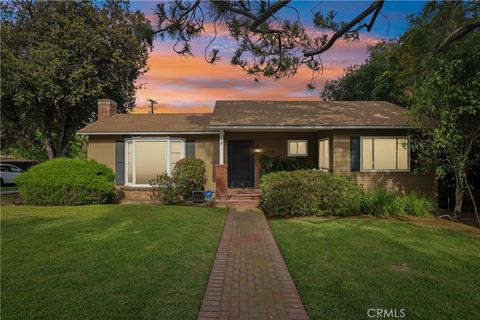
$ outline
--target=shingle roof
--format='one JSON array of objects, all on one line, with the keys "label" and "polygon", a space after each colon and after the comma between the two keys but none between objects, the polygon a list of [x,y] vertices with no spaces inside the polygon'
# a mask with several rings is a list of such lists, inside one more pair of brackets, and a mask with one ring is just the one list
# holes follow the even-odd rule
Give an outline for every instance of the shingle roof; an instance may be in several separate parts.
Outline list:
[{"label": "shingle roof", "polygon": [[250,128],[265,127],[391,127],[412,127],[406,116],[406,109],[384,101],[247,101],[217,101],[213,113],[150,114],[116,114],[93,123],[78,131],[78,133],[84,134],[168,132],[215,132],[222,128],[241,127]]},{"label": "shingle roof", "polygon": [[215,127],[242,126],[336,126],[391,126],[402,127],[409,126],[406,115],[406,109],[388,102],[380,101],[268,101],[217,101],[215,107],[210,124]]},{"label": "shingle roof", "polygon": [[116,114],[110,117],[104,118],[90,124],[77,132],[81,134],[96,133],[119,133],[126,132],[130,133],[141,132],[201,132],[216,131],[209,127],[211,113],[184,113],[180,114]]}]

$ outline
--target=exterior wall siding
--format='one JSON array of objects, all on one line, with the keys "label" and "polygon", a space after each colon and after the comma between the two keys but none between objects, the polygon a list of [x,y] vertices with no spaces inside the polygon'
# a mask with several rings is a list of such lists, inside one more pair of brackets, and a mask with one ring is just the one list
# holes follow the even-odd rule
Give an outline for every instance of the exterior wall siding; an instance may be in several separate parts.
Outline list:
[{"label": "exterior wall siding", "polygon": [[404,192],[414,191],[431,196],[435,196],[437,191],[434,173],[432,172],[424,174],[415,174],[412,172],[350,172],[350,136],[404,136],[408,133],[404,130],[337,130],[333,132],[333,172],[339,174],[351,176],[358,184],[362,185],[365,189],[370,190],[376,187],[381,187],[388,188],[395,191]]},{"label": "exterior wall siding", "polygon": [[[263,153],[255,155],[255,187],[259,184],[261,176],[261,155],[273,157],[287,157],[288,149],[287,140],[308,140],[308,159],[316,166],[318,162],[318,139],[329,137],[330,143],[330,168],[334,173],[351,176],[356,182],[362,185],[367,189],[371,189],[375,187],[385,187],[400,191],[416,191],[429,195],[436,195],[436,185],[433,172],[420,175],[416,175],[411,172],[350,172],[350,136],[406,136],[406,130],[328,130],[315,132],[225,132],[224,163],[228,165],[228,140],[253,140],[255,145],[263,149]],[[219,164],[219,135],[189,135],[177,137],[195,141],[195,157],[205,161],[207,177],[206,189],[215,191],[215,165]],[[122,141],[127,136],[89,136],[88,157],[106,165],[115,171],[115,141]]]},{"label": "exterior wall siding", "polygon": [[[206,189],[214,191],[215,189],[215,173],[214,166],[219,163],[219,140],[218,135],[180,135],[176,136],[170,135],[172,137],[182,138],[195,141],[195,158],[205,161],[207,178]],[[90,136],[87,151],[88,159],[93,159],[108,166],[110,168],[115,171],[115,145],[116,141],[122,141],[130,136]]]},{"label": "exterior wall siding", "polygon": [[92,159],[100,163],[104,164],[108,167],[115,171],[115,162],[116,142],[118,139],[114,136],[89,136],[87,152],[88,159]]}]

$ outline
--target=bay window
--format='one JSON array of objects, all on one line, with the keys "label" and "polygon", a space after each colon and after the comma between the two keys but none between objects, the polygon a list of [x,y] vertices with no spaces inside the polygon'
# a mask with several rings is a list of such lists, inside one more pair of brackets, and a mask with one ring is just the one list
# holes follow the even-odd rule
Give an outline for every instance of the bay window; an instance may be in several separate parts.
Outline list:
[{"label": "bay window", "polygon": [[410,169],[409,163],[410,161],[408,141],[405,137],[361,137],[361,171],[409,171]]},{"label": "bay window", "polygon": [[161,138],[132,138],[125,141],[126,164],[125,167],[127,180],[125,184],[133,186],[149,186],[149,180],[153,178],[157,175],[166,172],[171,175],[176,162],[185,157],[185,140],[178,138],[163,137]]}]

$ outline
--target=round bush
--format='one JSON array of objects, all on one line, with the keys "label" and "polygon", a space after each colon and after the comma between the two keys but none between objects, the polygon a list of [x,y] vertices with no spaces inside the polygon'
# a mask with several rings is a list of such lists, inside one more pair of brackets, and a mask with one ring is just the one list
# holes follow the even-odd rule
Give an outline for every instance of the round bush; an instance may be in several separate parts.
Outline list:
[{"label": "round bush", "polygon": [[58,158],[43,163],[33,167],[18,177],[16,182],[20,189],[20,194],[22,199],[26,204],[33,205],[74,205],[97,204],[110,202],[115,199],[116,193],[114,181],[115,175],[112,170],[104,165],[92,160],[86,160],[62,158]]},{"label": "round bush", "polygon": [[277,172],[264,175],[261,182],[260,187],[262,190],[262,208],[267,215],[272,216],[283,216],[298,215],[302,216],[315,215],[348,215],[360,213],[363,189],[348,177],[336,175],[316,170],[300,170],[290,172]]},{"label": "round bush", "polygon": [[193,191],[203,191],[207,180],[206,175],[206,171],[204,162],[202,160],[193,158],[185,158],[178,161],[174,168],[173,177],[178,191],[184,199],[191,199]]}]

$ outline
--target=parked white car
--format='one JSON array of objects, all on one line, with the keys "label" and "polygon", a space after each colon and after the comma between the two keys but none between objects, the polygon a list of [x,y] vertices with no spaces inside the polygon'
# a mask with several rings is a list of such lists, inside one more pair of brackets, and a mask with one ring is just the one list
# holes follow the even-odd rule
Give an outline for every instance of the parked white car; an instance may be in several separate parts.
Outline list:
[{"label": "parked white car", "polygon": [[0,164],[0,171],[1,185],[7,184],[11,184],[15,183],[16,178],[24,171],[22,169],[14,165],[8,164]]}]

